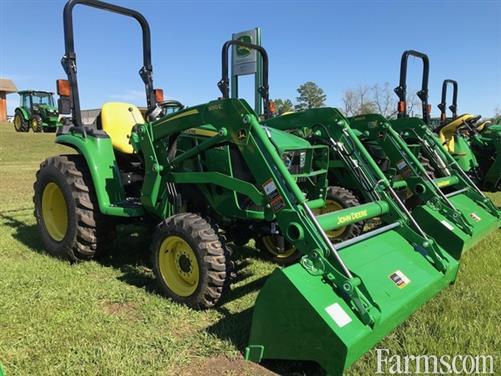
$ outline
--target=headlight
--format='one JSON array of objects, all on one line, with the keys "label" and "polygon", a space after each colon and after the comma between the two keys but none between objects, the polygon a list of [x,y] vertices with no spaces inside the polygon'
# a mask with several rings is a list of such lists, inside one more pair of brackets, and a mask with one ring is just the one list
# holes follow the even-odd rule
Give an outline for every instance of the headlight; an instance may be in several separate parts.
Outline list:
[{"label": "headlight", "polygon": [[294,155],[294,153],[292,152],[285,152],[282,156],[282,160],[284,163],[287,169],[288,169],[292,166]]},{"label": "headlight", "polygon": [[282,154],[282,160],[289,171],[293,174],[298,174],[303,172],[306,162],[306,151],[288,151]]}]

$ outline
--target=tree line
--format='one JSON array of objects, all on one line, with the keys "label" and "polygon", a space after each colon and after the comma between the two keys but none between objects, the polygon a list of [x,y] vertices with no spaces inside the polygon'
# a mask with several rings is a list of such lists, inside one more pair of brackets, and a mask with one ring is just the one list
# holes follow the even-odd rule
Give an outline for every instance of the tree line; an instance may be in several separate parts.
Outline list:
[{"label": "tree line", "polygon": [[[343,92],[342,100],[343,106],[340,110],[347,116],[353,116],[372,113],[378,113],[388,118],[396,117],[397,111],[397,106],[398,100],[389,83],[370,85],[360,85],[357,87],[348,89]],[[296,111],[300,111],[313,108],[324,107],[327,97],[323,89],[319,87],[316,83],[308,81],[297,88],[298,95],[294,104],[290,99],[277,98],[273,100],[275,107],[275,113],[279,115],[289,112]],[[409,94],[406,100],[408,114],[419,116],[421,112],[420,100],[415,93],[417,91],[408,89]],[[501,117],[501,108],[496,106],[495,113],[495,118]]]}]

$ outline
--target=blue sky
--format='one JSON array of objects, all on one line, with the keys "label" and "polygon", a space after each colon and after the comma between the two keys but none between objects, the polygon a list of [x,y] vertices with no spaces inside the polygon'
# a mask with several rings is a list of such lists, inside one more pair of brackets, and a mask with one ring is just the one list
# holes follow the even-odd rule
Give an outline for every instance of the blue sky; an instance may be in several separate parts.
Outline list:
[{"label": "blue sky", "polygon": [[[405,48],[426,52],[430,58],[430,101],[433,105],[433,114],[437,116],[441,82],[447,77],[459,81],[459,112],[475,112],[489,117],[501,103],[501,1],[279,1],[163,1],[115,0],[117,4],[137,9],[145,15],[151,26],[155,86],[163,88],[166,96],[192,105],[216,98],[219,94],[216,84],[220,77],[220,50],[223,42],[231,38],[232,33],[260,26],[263,33],[263,43],[270,56],[270,70],[271,98],[295,98],[297,86],[306,81],[314,81],[327,92],[327,105],[342,107],[342,91],[362,84],[389,83],[393,87],[397,86],[400,57]],[[142,63],[140,29],[131,19],[79,6],[75,10],[75,37],[82,108],[94,108],[109,100],[127,101],[141,104],[145,103],[142,83],[137,73]],[[34,88],[54,91],[56,78],[66,78],[59,62],[64,50],[62,29],[62,11],[65,1],[0,0],[0,77],[12,78],[19,89]],[[408,86],[419,88],[421,67],[418,61],[410,60]],[[9,114],[18,102],[17,95],[9,95]]]}]

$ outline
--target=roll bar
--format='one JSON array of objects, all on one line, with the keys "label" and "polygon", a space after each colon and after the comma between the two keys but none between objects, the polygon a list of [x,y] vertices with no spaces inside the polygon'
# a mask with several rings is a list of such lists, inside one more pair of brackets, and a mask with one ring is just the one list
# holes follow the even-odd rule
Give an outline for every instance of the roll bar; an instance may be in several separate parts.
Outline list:
[{"label": "roll bar", "polygon": [[400,69],[400,81],[399,86],[394,89],[395,92],[399,98],[398,109],[398,118],[405,118],[407,115],[407,107],[406,102],[407,88],[406,84],[407,76],[407,65],[409,56],[413,56],[422,60],[423,64],[422,86],[420,91],[416,93],[422,103],[423,120],[427,124],[429,124],[430,116],[430,110],[428,104],[428,92],[429,70],[429,59],[427,55],[421,52],[413,50],[406,50],[402,55]]},{"label": "roll bar", "polygon": [[458,85],[457,81],[450,79],[444,79],[442,86],[441,103],[439,103],[437,107],[441,110],[440,120],[442,124],[446,122],[446,113],[447,107],[446,105],[447,89],[449,83],[453,86],[453,95],[452,104],[448,108],[452,113],[452,117],[455,118],[457,117],[457,103]]},{"label": "roll bar", "polygon": [[143,65],[139,71],[139,73],[145,85],[147,104],[149,110],[153,109],[156,105],[156,100],[153,88],[152,68],[151,59],[151,41],[149,24],[142,14],[134,10],[119,6],[96,0],[69,0],[66,4],[63,12],[64,28],[65,54],[61,60],[61,63],[68,77],[71,89],[71,108],[74,125],[78,126],[82,126],[78,88],[77,78],[76,57],[74,46],[73,21],[73,9],[75,5],[79,4],[115,13],[134,18],[140,25],[142,29],[143,43]]},{"label": "roll bar", "polygon": [[265,118],[269,118],[271,115],[270,111],[269,90],[268,76],[269,62],[268,55],[265,49],[261,46],[236,40],[230,40],[225,42],[222,48],[222,77],[217,85],[221,92],[224,98],[229,98],[229,85],[230,83],[228,71],[228,51],[230,46],[235,45],[255,50],[260,53],[263,62],[262,79],[262,85],[258,89],[259,94],[263,100],[264,114]]}]

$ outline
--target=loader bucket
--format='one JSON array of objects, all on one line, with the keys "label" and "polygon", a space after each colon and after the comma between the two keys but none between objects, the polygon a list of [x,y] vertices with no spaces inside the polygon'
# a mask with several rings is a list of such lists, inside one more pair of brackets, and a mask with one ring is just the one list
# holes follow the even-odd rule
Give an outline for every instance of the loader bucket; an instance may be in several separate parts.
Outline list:
[{"label": "loader bucket", "polygon": [[493,215],[464,194],[457,194],[448,198],[456,209],[465,215],[467,221],[472,231],[471,236],[462,231],[447,218],[428,205],[423,205],[418,207],[413,210],[413,215],[425,232],[429,235],[434,238],[437,243],[456,259],[460,258],[462,253],[472,247],[489,233],[497,229],[501,226],[501,220]]},{"label": "loader bucket", "polygon": [[339,252],[349,269],[362,280],[374,305],[381,312],[373,327],[363,324],[347,302],[332,289],[321,277],[309,274],[299,263],[273,272],[259,294],[255,305],[249,343],[245,353],[246,359],[258,362],[264,359],[300,360],[317,362],[329,375],[339,375],[360,357],[427,301],[456,279],[458,262],[447,255],[449,266],[444,274],[438,271],[397,232],[392,230],[343,249]]}]

